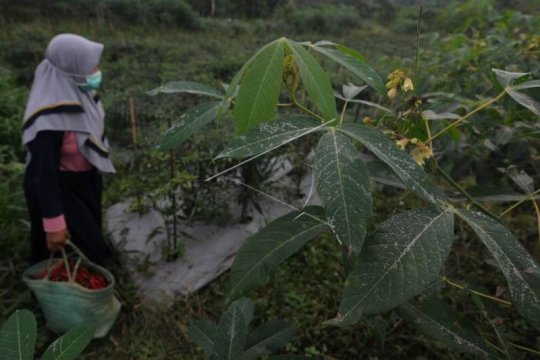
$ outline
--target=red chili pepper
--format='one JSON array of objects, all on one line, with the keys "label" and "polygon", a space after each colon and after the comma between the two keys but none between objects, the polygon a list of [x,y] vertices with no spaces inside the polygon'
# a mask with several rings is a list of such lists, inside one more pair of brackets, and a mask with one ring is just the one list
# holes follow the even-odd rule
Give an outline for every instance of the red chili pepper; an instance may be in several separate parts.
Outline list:
[{"label": "red chili pepper", "polygon": [[[96,290],[102,289],[108,286],[108,282],[102,274],[94,272],[82,265],[80,265],[74,280],[80,285],[86,288]],[[69,280],[68,273],[68,269],[65,268],[65,262],[60,262],[51,269],[49,273],[49,280],[57,282],[65,282]],[[33,278],[39,279],[43,279],[47,277],[47,271],[44,271],[33,276]],[[69,271],[73,271],[75,267],[75,262],[70,259],[69,266]]]}]

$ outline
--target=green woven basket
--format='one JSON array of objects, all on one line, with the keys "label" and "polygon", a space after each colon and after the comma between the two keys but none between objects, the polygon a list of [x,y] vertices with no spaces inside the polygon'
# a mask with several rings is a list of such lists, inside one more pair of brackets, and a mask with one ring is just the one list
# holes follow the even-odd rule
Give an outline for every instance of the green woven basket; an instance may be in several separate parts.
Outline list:
[{"label": "green woven basket", "polygon": [[[95,327],[94,338],[100,338],[106,335],[114,323],[121,308],[120,303],[114,295],[114,289],[115,281],[113,275],[106,269],[89,261],[75,245],[68,243],[74,250],[79,259],[74,269],[70,269],[71,275],[68,282],[56,282],[48,280],[48,276],[43,279],[35,279],[39,274],[49,270],[60,261],[68,262],[66,254],[62,248],[63,258],[54,258],[37,263],[26,270],[23,274],[23,280],[34,293],[41,307],[45,317],[47,327],[57,333],[63,333],[75,326],[91,322]],[[78,265],[82,261],[87,268],[103,275],[109,283],[107,287],[97,290],[88,289],[78,284],[74,281]]]}]

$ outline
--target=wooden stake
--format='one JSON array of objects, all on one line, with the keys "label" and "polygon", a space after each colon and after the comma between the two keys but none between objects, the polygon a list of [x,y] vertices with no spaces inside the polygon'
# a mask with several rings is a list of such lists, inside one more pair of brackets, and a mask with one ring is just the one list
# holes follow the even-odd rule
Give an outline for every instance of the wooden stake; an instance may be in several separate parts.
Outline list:
[{"label": "wooden stake", "polygon": [[137,145],[137,129],[136,118],[135,107],[135,103],[133,98],[129,98],[129,107],[131,124],[132,140],[133,145]]}]

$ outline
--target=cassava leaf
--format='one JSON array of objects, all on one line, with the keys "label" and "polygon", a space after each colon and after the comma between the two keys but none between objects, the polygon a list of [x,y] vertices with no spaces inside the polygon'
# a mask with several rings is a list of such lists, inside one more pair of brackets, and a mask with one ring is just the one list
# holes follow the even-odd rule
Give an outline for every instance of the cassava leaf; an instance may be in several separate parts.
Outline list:
[{"label": "cassava leaf", "polygon": [[511,72],[499,69],[494,68],[491,70],[495,73],[498,83],[504,87],[506,87],[514,83],[515,80],[522,78],[526,76],[530,75],[530,73],[515,72]]},{"label": "cassava leaf", "polygon": [[529,73],[510,72],[498,69],[491,69],[496,75],[497,80],[504,88],[505,92],[517,102],[539,116],[540,116],[540,103],[531,97],[518,91],[521,90],[540,87],[540,80],[531,80],[518,84],[514,84],[515,81],[531,74]]},{"label": "cassava leaf", "polygon": [[363,63],[366,63],[366,60],[364,56],[359,52],[358,51],[344,45],[339,44],[335,44],[335,48],[339,51],[343,53],[347,54],[354,58]]},{"label": "cassava leaf", "polygon": [[187,110],[162,137],[160,141],[159,148],[161,150],[168,150],[179,146],[191,136],[212,121],[216,119],[218,112],[225,107],[228,107],[228,103],[217,101],[197,105]]},{"label": "cassava leaf", "polygon": [[37,324],[34,316],[29,310],[16,310],[3,325],[0,331],[0,358],[8,360],[29,360],[33,359],[35,342],[36,342],[37,332]]},{"label": "cassava leaf", "polygon": [[305,116],[291,116],[278,119],[270,123],[264,123],[259,125],[244,135],[239,135],[226,145],[225,149],[216,158],[230,157],[233,158],[243,158],[258,155],[286,144],[303,136],[321,129],[321,124],[316,121],[312,118]]},{"label": "cassava leaf", "polygon": [[314,45],[311,47],[318,52],[341,65],[366,82],[370,86],[386,98],[386,89],[381,78],[371,67],[367,65],[365,61],[361,55],[355,51],[349,48],[340,45],[335,49]]},{"label": "cassava leaf", "polygon": [[265,282],[270,273],[309,241],[329,228],[318,219],[325,219],[323,208],[317,207],[309,207],[301,211],[295,211],[277,219],[246,240],[240,249],[231,270],[230,280],[228,286],[227,299],[234,299],[252,288]]},{"label": "cassava leaf", "polygon": [[215,359],[220,360],[237,360],[242,358],[242,354],[246,343],[247,329],[247,324],[245,319],[242,305],[243,301],[240,300],[232,303],[229,306],[226,312],[221,318],[218,326],[214,344]]},{"label": "cassava leaf", "polygon": [[534,192],[534,179],[529,175],[525,171],[513,168],[509,168],[506,172],[510,178],[525,194],[529,194]]},{"label": "cassava leaf", "polygon": [[513,234],[505,227],[495,220],[481,213],[470,210],[459,210],[457,213],[476,233],[495,259],[508,282],[511,298],[519,313],[538,330],[540,330],[540,269],[537,263]]},{"label": "cassava leaf", "polygon": [[431,110],[426,110],[422,112],[422,116],[424,119],[431,120],[447,120],[449,119],[456,120],[461,118],[462,117],[454,113],[445,112],[443,113],[437,113]]},{"label": "cassava leaf", "polygon": [[435,297],[431,297],[421,302],[419,306],[408,304],[398,307],[398,312],[404,319],[413,323],[425,335],[440,341],[450,348],[458,351],[481,356],[490,356],[490,351],[487,345],[471,324],[463,320],[444,302]]},{"label": "cassava leaf", "polygon": [[[482,186],[474,186],[466,188],[467,193],[469,193],[474,199],[479,201],[498,202],[515,202],[523,200],[527,196],[517,192],[510,188],[499,187],[495,186]],[[457,202],[466,200],[466,198],[461,196],[454,196],[450,199]],[[540,199],[540,195],[538,195],[533,199]]]},{"label": "cassava leaf", "polygon": [[235,301],[236,306],[241,310],[241,311],[245,320],[246,328],[247,328],[253,317],[254,313],[254,303],[248,298],[241,298]]},{"label": "cassava leaf", "polygon": [[242,360],[259,359],[261,356],[269,354],[284,346],[292,339],[295,330],[293,324],[287,321],[279,320],[273,320],[258,327],[254,331],[248,338],[246,348],[243,355]]},{"label": "cassava leaf", "polygon": [[206,319],[200,320],[194,320],[190,322],[189,330],[189,334],[192,339],[210,356],[214,353],[214,343],[216,338],[217,330],[217,325],[213,322]]},{"label": "cassava leaf", "polygon": [[342,92],[344,96],[344,98],[348,101],[352,100],[359,94],[368,87],[366,86],[368,85],[362,86],[357,86],[351,83],[347,83],[349,84],[343,84],[342,87]]},{"label": "cassava leaf", "polygon": [[295,42],[288,40],[287,42],[293,54],[300,73],[301,78],[309,96],[316,107],[319,108],[325,120],[329,121],[337,118],[336,105],[330,80],[328,76],[313,56],[301,45]]},{"label": "cassava leaf", "polygon": [[446,197],[443,192],[436,188],[428,176],[409,154],[399,149],[395,143],[391,141],[379,130],[375,128],[354,123],[350,123],[339,127],[338,130],[367,147],[373,154],[388,165],[401,179],[406,186],[414,193],[432,203],[437,203],[441,201],[446,201]]},{"label": "cassava leaf", "polygon": [[429,208],[406,211],[398,214],[385,221],[373,236],[367,240],[363,251],[354,263],[353,269],[348,276],[339,308],[339,312],[335,319],[329,321],[330,324],[341,326],[354,324],[364,315],[379,313],[389,310],[405,302],[418,294],[436,280],[450,250],[453,239],[453,215]]},{"label": "cassava leaf", "polygon": [[373,160],[369,160],[364,162],[366,166],[370,179],[375,182],[395,187],[402,188],[402,189],[406,188],[400,178],[392,171],[390,167],[383,162],[375,158]]},{"label": "cassava leaf", "polygon": [[88,325],[82,325],[71,329],[62,336],[53,342],[47,349],[41,358],[41,360],[72,360],[77,358],[88,345],[92,339],[94,334],[95,328],[92,324]]},{"label": "cassava leaf", "polygon": [[256,52],[252,57],[248,59],[232,79],[230,84],[228,84],[225,96],[225,99],[229,99],[235,97],[235,93],[237,93],[238,84],[239,84],[242,78],[247,70],[258,56],[269,47],[273,46],[278,40],[275,40],[265,45],[258,50]]},{"label": "cassava leaf", "polygon": [[512,86],[513,89],[517,91],[518,90],[528,89],[533,88],[539,88],[540,86],[540,80],[531,80]]},{"label": "cassava leaf", "polygon": [[345,247],[355,253],[359,253],[362,247],[367,230],[367,224],[372,214],[372,200],[369,176],[365,166],[359,156],[358,152],[347,137],[331,128],[327,133],[322,136],[316,149],[316,157],[315,164],[317,183],[317,190],[334,231]]},{"label": "cassava leaf", "polygon": [[207,85],[195,82],[187,81],[177,81],[173,82],[170,82],[157,88],[145,93],[148,95],[154,96],[160,93],[168,94],[181,93],[187,93],[215,97],[220,99],[224,99],[224,94],[217,90]]},{"label": "cassava leaf", "polygon": [[255,127],[258,123],[270,121],[274,115],[274,109],[277,103],[281,87],[281,77],[283,69],[284,46],[282,41],[278,41],[264,49],[253,61],[252,65],[247,70],[240,83],[240,88],[234,109],[237,132],[242,134]]},{"label": "cassava leaf", "polygon": [[527,95],[520,92],[516,91],[512,88],[508,87],[507,89],[506,87],[506,93],[510,96],[517,102],[523,106],[527,108],[535,114],[539,116],[540,116],[540,103],[535,100],[531,97]]}]

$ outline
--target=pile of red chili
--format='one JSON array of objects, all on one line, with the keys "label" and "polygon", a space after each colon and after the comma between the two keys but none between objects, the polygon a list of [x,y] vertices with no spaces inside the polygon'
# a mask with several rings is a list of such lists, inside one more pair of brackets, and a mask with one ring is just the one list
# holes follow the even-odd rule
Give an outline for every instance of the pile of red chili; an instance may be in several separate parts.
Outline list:
[{"label": "pile of red chili", "polygon": [[[108,282],[103,275],[89,269],[81,264],[78,268],[75,279],[75,282],[88,289],[95,290],[103,289],[108,286]],[[49,280],[57,282],[65,282],[69,281],[68,272],[63,261],[62,261],[50,270]],[[35,276],[36,279],[43,279],[47,277],[47,271],[45,271],[40,273]],[[69,267],[72,273],[75,266],[74,261],[70,261]]]}]

